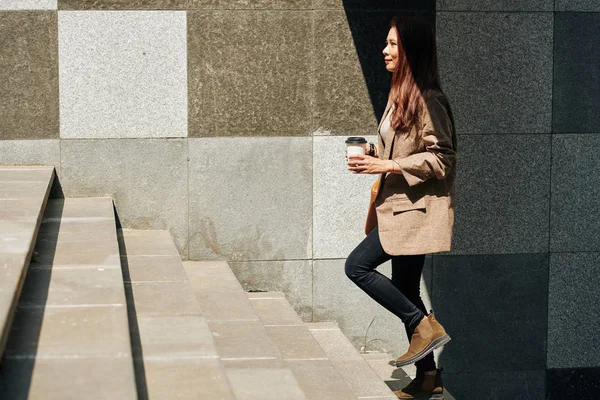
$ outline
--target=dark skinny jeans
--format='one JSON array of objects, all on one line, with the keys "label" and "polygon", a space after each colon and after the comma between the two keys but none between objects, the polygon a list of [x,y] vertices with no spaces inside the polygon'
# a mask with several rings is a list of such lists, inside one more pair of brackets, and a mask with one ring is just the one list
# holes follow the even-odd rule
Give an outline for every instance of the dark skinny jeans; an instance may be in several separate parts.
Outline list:
[{"label": "dark skinny jeans", "polygon": [[[401,319],[405,326],[407,336],[410,340],[415,328],[427,313],[425,306],[420,296],[420,280],[424,264],[425,255],[414,255],[392,256],[383,251],[377,227],[351,252],[347,259],[345,266],[345,273],[352,281],[378,303]],[[415,363],[419,371],[436,370],[433,352]],[[376,270],[378,266],[391,259],[392,275],[391,280]]]}]

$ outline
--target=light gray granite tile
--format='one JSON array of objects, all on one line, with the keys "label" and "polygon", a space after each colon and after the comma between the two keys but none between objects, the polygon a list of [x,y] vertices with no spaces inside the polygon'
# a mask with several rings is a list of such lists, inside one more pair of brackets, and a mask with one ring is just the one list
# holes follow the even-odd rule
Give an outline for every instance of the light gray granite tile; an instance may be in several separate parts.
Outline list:
[{"label": "light gray granite tile", "polygon": [[66,197],[95,197],[108,196],[113,198],[120,223],[123,228],[136,229],[168,229],[180,253],[184,259],[187,255],[188,228],[187,169],[187,141],[182,139],[141,139],[137,140],[123,139],[95,139],[93,140],[63,140],[62,145],[63,190]]},{"label": "light gray granite tile", "polygon": [[57,0],[0,0],[0,10],[57,10]]},{"label": "light gray granite tile", "polygon": [[280,138],[219,138],[189,139],[190,153],[190,259],[226,259],[233,261],[307,259],[312,257],[312,138]]},{"label": "light gray granite tile", "polygon": [[[371,185],[378,179],[379,175],[352,174],[347,168],[345,157],[346,148],[345,137],[333,136],[313,137],[313,217],[314,257],[319,259],[332,258],[344,258],[365,238],[364,227],[369,205]],[[376,142],[376,136],[364,136],[369,142]]]},{"label": "light gray granite tile", "polygon": [[77,11],[59,12],[60,134],[61,138],[110,138],[187,137],[187,68],[186,11],[112,11]]},{"label": "light gray granite tile", "polygon": [[301,318],[307,322],[312,320],[312,310],[313,306],[312,295],[312,260],[295,260],[293,261],[265,261],[243,262],[230,262],[229,264],[245,291],[280,291],[284,293],[286,298]]}]

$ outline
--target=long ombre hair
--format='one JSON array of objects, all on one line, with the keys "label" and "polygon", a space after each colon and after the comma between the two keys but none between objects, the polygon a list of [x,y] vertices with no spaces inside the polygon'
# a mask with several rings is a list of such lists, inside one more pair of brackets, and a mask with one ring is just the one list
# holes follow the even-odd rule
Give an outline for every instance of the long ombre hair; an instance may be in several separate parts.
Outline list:
[{"label": "long ombre hair", "polygon": [[394,107],[391,117],[391,124],[394,129],[408,129],[411,125],[420,123],[420,116],[425,106],[422,93],[429,89],[441,89],[437,59],[437,52],[435,38],[432,25],[425,17],[399,16],[392,19],[391,27],[396,27],[399,56],[397,68],[393,73],[390,94],[390,100]]}]

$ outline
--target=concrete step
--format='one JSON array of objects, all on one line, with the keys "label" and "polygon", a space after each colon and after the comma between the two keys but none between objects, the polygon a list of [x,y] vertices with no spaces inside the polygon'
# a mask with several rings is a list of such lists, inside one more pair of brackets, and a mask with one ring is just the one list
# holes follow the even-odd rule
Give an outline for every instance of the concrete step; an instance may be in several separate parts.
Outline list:
[{"label": "concrete step", "polygon": [[371,367],[361,356],[352,344],[343,333],[335,322],[326,322],[322,323],[305,323],[312,335],[323,349],[332,363],[344,379],[356,394],[359,399],[363,398],[374,399],[395,399],[397,398],[390,389]]},{"label": "concrete step", "polygon": [[[388,386],[392,390],[399,390],[409,384],[414,375],[409,375],[401,368],[395,367],[395,358],[386,353],[380,352],[372,352],[370,353],[362,354],[362,356],[369,364],[372,368]],[[456,399],[446,390],[444,390],[443,400],[454,400]],[[431,400],[442,400],[442,399],[432,397]]]},{"label": "concrete step", "polygon": [[54,167],[0,166],[0,361],[5,349],[16,307],[26,275],[47,201],[54,178]]},{"label": "concrete step", "polygon": [[39,261],[31,263],[16,312],[6,350],[6,356],[0,379],[0,399],[73,399],[77,398],[96,399],[137,399],[125,297],[112,199],[108,198],[91,198],[86,199],[52,199],[48,201],[35,249],[39,254]]},{"label": "concrete step", "polygon": [[168,231],[148,231],[122,230],[119,235],[122,255],[122,262],[129,309],[130,327],[138,388],[140,399],[202,399],[227,400],[234,399],[224,368],[218,356],[212,334],[198,304],[177,250]]},{"label": "concrete step", "polygon": [[[331,359],[315,339],[307,327],[286,299],[282,292],[265,292],[261,293],[246,293],[256,313],[263,323],[270,337],[275,341],[286,363],[295,375],[307,397],[311,399],[355,399],[359,396],[359,392],[354,392]],[[380,385],[385,385],[379,380]]]},{"label": "concrete step", "polygon": [[185,262],[184,266],[201,308],[211,330],[219,353],[236,399],[241,400],[253,400],[306,399],[307,395],[302,389],[297,377],[288,366],[282,353],[275,342],[269,335],[263,323],[256,313],[240,284],[226,262],[214,262]]}]

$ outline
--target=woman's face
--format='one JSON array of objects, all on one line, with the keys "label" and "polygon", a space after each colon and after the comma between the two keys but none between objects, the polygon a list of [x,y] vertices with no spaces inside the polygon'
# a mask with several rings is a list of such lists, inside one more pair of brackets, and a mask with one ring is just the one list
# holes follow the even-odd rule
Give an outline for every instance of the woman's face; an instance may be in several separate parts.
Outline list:
[{"label": "woman's face", "polygon": [[389,31],[386,41],[387,46],[383,49],[383,53],[385,58],[386,69],[390,72],[393,72],[397,69],[399,61],[399,49],[397,37],[397,31],[395,27],[392,27]]}]

